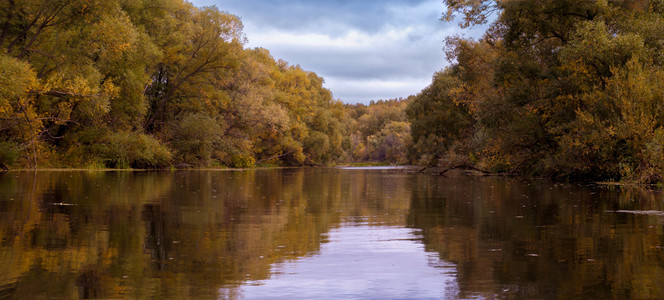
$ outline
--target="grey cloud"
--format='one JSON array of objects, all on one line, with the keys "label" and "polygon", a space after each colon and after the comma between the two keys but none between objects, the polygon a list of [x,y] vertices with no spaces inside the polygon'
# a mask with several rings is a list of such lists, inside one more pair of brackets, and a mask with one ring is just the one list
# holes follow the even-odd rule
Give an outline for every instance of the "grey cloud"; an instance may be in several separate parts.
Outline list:
[{"label": "grey cloud", "polygon": [[342,99],[348,103],[354,103],[356,102],[367,103],[372,100],[390,99],[397,98],[405,98],[411,95],[417,94],[422,88],[430,83],[430,79],[425,78],[413,80],[406,82],[401,81],[395,82],[365,81],[353,81],[342,78],[330,77],[329,83],[326,83],[328,87],[332,89],[334,97]]},{"label": "grey cloud", "polygon": [[[303,0],[278,0],[274,1],[264,0],[249,1],[245,0],[199,0],[193,2],[198,5],[215,5],[221,10],[228,11],[253,22],[258,26],[268,28],[275,28],[299,32],[311,30],[323,30],[330,33],[339,34],[344,30],[350,28],[358,28],[370,33],[379,32],[385,23],[402,21],[405,17],[399,15],[400,11],[391,9],[395,7],[413,7],[427,1],[425,0],[331,0],[327,1]],[[434,13],[434,18],[442,13]]]},{"label": "grey cloud", "polygon": [[325,74],[320,75],[343,77],[358,79],[386,79],[424,77],[430,77],[445,64],[444,54],[442,50],[444,30],[440,27],[437,31],[435,27],[422,31],[418,31],[410,34],[402,40],[392,41],[392,43],[349,49],[313,45],[309,47],[293,47],[288,42],[265,45],[274,55],[290,62],[299,64],[308,69]]},{"label": "grey cloud", "polygon": [[[444,67],[443,38],[457,29],[455,24],[443,24],[439,19],[444,8],[442,1],[424,0],[332,0],[323,1],[304,0],[193,0],[195,6],[215,5],[220,9],[240,16],[245,24],[245,32],[250,42],[249,46],[266,48],[278,59],[283,59],[292,64],[299,64],[306,70],[313,71],[326,79],[326,87],[331,89],[335,97],[347,102],[365,102],[372,100],[402,97],[415,94],[429,84],[433,73]],[[295,40],[269,38],[268,32],[301,39],[309,34],[317,34],[328,38],[327,44],[307,43]],[[367,40],[354,40],[345,45],[349,32],[354,32]],[[409,27],[413,29],[406,35],[395,37],[390,35],[391,31],[402,32]],[[340,45],[332,44],[339,39]]]},{"label": "grey cloud", "polygon": [[[314,70],[324,70],[326,75],[331,76],[359,79],[365,78],[380,79],[408,78],[425,76],[431,77],[436,70],[442,68],[444,61],[444,55],[440,47],[421,47],[417,49],[400,48],[384,49],[368,49],[358,52],[342,53],[336,52],[332,49],[302,49],[292,50],[275,47],[268,48],[277,56],[288,56],[289,62],[299,64],[307,69]],[[297,61],[290,61],[290,58],[297,59]]]}]

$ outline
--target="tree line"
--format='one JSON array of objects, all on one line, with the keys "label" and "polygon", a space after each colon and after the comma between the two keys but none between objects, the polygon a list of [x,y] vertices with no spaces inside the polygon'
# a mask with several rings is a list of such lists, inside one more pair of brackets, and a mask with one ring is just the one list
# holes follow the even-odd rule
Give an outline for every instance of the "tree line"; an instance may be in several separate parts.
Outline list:
[{"label": "tree line", "polygon": [[[247,49],[243,26],[238,17],[211,7],[198,8],[183,0],[9,0],[0,2],[0,166],[17,168],[50,167],[121,168],[208,167],[249,167],[257,165],[317,165],[345,161],[375,159],[402,162],[403,158],[379,144],[384,142],[406,147],[410,130],[403,113],[392,116],[397,123],[386,122],[384,117],[377,123],[364,115],[378,113],[374,105],[351,108],[332,98],[331,92],[323,86],[324,80],[316,74],[281,60],[275,60],[265,48]],[[382,125],[388,125],[398,132],[398,137],[388,136]],[[379,148],[385,154],[375,155],[369,152]]]},{"label": "tree line", "polygon": [[493,172],[509,172],[566,179],[601,180],[621,180],[639,182],[662,182],[664,170],[664,1],[650,0],[589,1],[569,0],[505,1],[445,0],[448,9],[443,18],[448,21],[459,15],[463,27],[491,22],[484,36],[478,40],[459,37],[447,38],[446,53],[451,65],[433,76],[433,83],[416,96],[407,108],[408,119],[412,124],[413,158],[423,164],[442,166],[469,166]]},{"label": "tree line", "polygon": [[6,0],[0,6],[0,167],[24,168],[43,167],[124,168],[296,166],[365,161],[450,167],[463,166],[494,172],[507,172],[567,179],[614,180],[661,182],[664,174],[664,86],[664,0],[579,1],[563,0],[509,1],[446,0],[445,21],[460,15],[462,27],[491,23],[483,38],[448,37],[445,49],[450,65],[433,76],[431,85],[412,97],[349,105],[334,99],[319,75],[273,57],[263,48],[248,49],[240,18],[212,7],[198,8],[183,0],[23,0]]}]

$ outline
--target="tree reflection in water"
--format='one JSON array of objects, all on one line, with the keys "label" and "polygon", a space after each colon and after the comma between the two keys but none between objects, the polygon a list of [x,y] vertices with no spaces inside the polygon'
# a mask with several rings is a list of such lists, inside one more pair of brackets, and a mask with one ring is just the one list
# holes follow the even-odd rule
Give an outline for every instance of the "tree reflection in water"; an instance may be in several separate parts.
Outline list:
[{"label": "tree reflection in water", "polygon": [[[454,279],[454,298],[623,298],[646,299],[664,298],[663,216],[655,214],[629,213],[636,211],[663,211],[661,194],[637,189],[616,189],[497,178],[435,177],[389,170],[277,169],[240,171],[132,172],[17,172],[0,175],[0,298],[28,299],[43,298],[147,298],[182,299],[239,298],[250,295],[247,283],[272,286],[271,280],[287,277],[274,272],[301,274],[294,267],[319,262],[337,249],[335,242],[362,235],[357,226],[374,233],[404,230],[411,235],[399,246],[401,251],[420,244],[421,248],[412,257],[427,257],[430,268],[445,266],[442,278],[414,268],[421,281]],[[366,238],[356,238],[357,250],[364,246],[378,248],[389,245]],[[298,294],[303,297],[313,290],[303,285]],[[372,274],[358,272],[351,275],[366,279]],[[325,276],[344,276],[340,269]],[[397,288],[383,297],[399,296]]]}]

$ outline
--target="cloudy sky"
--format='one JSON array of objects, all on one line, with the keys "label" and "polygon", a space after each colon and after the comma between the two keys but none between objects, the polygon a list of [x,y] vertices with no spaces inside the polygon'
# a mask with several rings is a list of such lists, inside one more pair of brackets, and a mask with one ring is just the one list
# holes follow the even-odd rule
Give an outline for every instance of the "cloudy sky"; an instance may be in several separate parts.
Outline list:
[{"label": "cloudy sky", "polygon": [[478,29],[466,32],[459,29],[456,22],[445,23],[439,20],[444,10],[443,0],[191,0],[195,6],[216,6],[221,10],[240,16],[244,24],[249,47],[260,47],[268,49],[275,59],[282,59],[292,64],[299,64],[303,69],[315,72],[326,80],[325,86],[332,91],[334,97],[348,103],[367,103],[371,100],[398,98],[416,94],[430,83],[433,73],[443,68],[446,63],[442,48],[444,37],[460,33],[470,37],[482,35]]}]

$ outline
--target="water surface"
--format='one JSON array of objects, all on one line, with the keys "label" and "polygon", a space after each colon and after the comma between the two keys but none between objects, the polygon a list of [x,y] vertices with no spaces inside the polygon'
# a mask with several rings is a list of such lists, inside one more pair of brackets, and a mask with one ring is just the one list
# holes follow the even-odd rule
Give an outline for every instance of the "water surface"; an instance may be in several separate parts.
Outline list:
[{"label": "water surface", "polygon": [[435,177],[389,169],[310,169],[241,170],[237,171],[115,172],[16,172],[0,175],[0,299],[148,299],[317,299],[572,299],[577,298],[664,299],[664,217],[661,192],[600,186],[565,185],[515,179],[463,177]]}]

